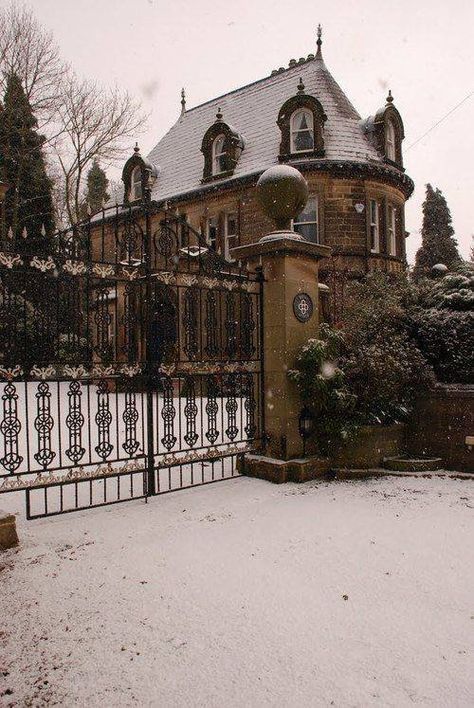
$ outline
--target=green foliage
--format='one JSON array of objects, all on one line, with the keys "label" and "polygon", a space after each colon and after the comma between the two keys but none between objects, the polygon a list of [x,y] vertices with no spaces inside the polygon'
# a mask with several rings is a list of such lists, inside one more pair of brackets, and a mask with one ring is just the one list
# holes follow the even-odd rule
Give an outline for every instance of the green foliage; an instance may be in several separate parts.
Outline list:
[{"label": "green foliage", "polygon": [[7,79],[3,107],[0,107],[0,178],[10,186],[6,196],[4,209],[6,230],[11,227],[16,236],[20,236],[26,227],[29,237],[40,238],[44,227],[47,236],[54,231],[52,192],[52,183],[47,174],[43,152],[44,137],[37,133],[37,122],[18,76],[11,74]]},{"label": "green foliage", "polygon": [[474,267],[472,263],[465,262],[441,279],[430,283],[423,294],[420,304],[413,312],[413,321],[419,346],[425,357],[432,365],[438,379],[443,382],[474,383]]},{"label": "green foliage", "polygon": [[420,309],[415,318],[417,336],[421,350],[428,361],[433,367],[438,380],[448,383],[474,383],[474,312],[452,311],[432,308],[426,310]]},{"label": "green foliage", "polygon": [[346,438],[356,431],[357,427],[364,424],[387,424],[403,420],[409,411],[417,394],[433,381],[432,370],[419,350],[413,335],[412,322],[408,313],[418,302],[418,290],[403,276],[390,276],[375,273],[362,282],[353,282],[348,287],[346,312],[339,328],[333,331],[326,325],[321,326],[319,339],[310,339],[299,353],[295,366],[289,373],[290,378],[297,384],[304,404],[312,409],[316,422],[316,438],[321,451],[326,453],[337,439]]},{"label": "green foliage", "polygon": [[87,186],[84,201],[81,207],[81,214],[82,218],[86,218],[88,213],[93,214],[97,213],[102,207],[104,202],[108,201],[110,197],[107,191],[109,185],[109,181],[104,170],[100,166],[98,160],[94,158],[92,166],[87,175]]},{"label": "green foliage", "polygon": [[430,285],[425,295],[423,305],[428,308],[445,309],[459,311],[474,311],[474,263],[463,262],[442,278]]},{"label": "green foliage", "polygon": [[332,445],[339,439],[349,437],[354,429],[353,413],[355,398],[348,388],[344,374],[337,364],[337,359],[344,342],[342,334],[330,329],[328,325],[321,325],[319,339],[310,339],[302,348],[297,357],[294,368],[288,372],[289,377],[298,387],[303,402],[312,412],[315,424],[315,435],[321,453],[326,454]]},{"label": "green foliage", "polygon": [[416,280],[425,276],[430,276],[432,267],[439,263],[444,263],[449,269],[461,261],[457,248],[457,242],[453,237],[452,218],[445,198],[439,189],[433,190],[431,185],[427,183],[426,196],[423,207],[422,244],[416,255],[416,261],[413,273]]},{"label": "green foliage", "polygon": [[368,276],[364,281],[351,283],[348,290],[347,305],[341,327],[344,333],[346,344],[345,354],[340,361],[340,366],[345,373],[349,385],[357,400],[356,412],[363,423],[389,423],[403,419],[410,408],[417,393],[432,382],[432,372],[417,345],[408,311],[417,304],[418,291],[403,274],[389,276],[381,273]]}]

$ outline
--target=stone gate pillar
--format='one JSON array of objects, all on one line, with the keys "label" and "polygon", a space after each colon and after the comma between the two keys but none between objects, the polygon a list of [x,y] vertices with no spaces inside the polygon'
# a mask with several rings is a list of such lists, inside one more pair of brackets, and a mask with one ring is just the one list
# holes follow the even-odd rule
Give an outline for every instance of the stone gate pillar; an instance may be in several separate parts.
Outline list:
[{"label": "stone gate pillar", "polygon": [[256,243],[232,249],[232,257],[249,262],[251,268],[261,264],[265,281],[263,303],[264,333],[263,337],[264,357],[264,419],[267,442],[265,457],[248,455],[244,463],[244,472],[276,481],[304,477],[304,473],[295,471],[295,462],[284,463],[302,457],[302,439],[299,433],[298,421],[302,406],[297,389],[286,373],[294,364],[296,355],[302,344],[318,334],[318,260],[330,255],[330,248],[305,240],[291,229],[291,221],[305,206],[308,195],[306,180],[296,169],[286,165],[279,165],[269,169],[261,176],[257,185],[257,193],[263,209],[275,222],[277,229]]}]

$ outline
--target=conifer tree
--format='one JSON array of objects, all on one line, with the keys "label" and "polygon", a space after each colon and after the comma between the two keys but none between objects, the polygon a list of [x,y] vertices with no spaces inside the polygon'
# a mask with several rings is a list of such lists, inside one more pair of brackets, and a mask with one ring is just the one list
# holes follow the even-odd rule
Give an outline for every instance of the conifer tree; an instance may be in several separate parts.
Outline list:
[{"label": "conifer tree", "polygon": [[87,175],[87,188],[83,204],[81,210],[84,219],[88,213],[93,214],[97,213],[102,207],[103,203],[108,201],[110,197],[107,191],[109,183],[109,181],[104,170],[101,168],[98,160],[94,159],[91,167]]},{"label": "conifer tree", "polygon": [[454,233],[450,211],[445,198],[439,189],[434,190],[430,183],[426,185],[426,196],[423,206],[422,244],[417,252],[413,275],[417,279],[426,276],[430,276],[432,267],[441,262],[450,269],[461,262],[457,247],[457,242],[453,237]]},{"label": "conifer tree", "polygon": [[38,238],[45,234],[49,236],[53,232],[54,224],[52,193],[52,183],[47,174],[43,149],[45,138],[37,132],[37,122],[19,78],[16,74],[10,74],[7,79],[3,105],[0,115],[0,178],[9,185],[5,200],[4,211],[5,229],[11,228],[17,238],[27,233],[30,238]]}]

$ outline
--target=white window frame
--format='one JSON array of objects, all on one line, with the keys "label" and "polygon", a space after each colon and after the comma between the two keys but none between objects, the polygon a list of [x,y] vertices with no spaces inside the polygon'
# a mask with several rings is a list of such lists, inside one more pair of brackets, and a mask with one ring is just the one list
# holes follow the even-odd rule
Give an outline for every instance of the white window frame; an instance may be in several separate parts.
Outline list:
[{"label": "white window frame", "polygon": [[[225,214],[224,221],[224,256],[226,260],[230,262],[234,262],[236,260],[230,256],[230,250],[237,245],[238,231],[238,218],[236,212],[230,212]],[[232,218],[235,224],[235,229],[234,233],[229,233],[229,222]],[[231,244],[229,243],[232,238],[234,242]]]},{"label": "white window frame", "polygon": [[[215,175],[221,174],[226,170],[222,170],[220,164],[220,158],[227,153],[224,148],[225,142],[225,135],[221,132],[214,140],[212,144],[212,174]],[[220,152],[217,151],[217,147],[220,142],[222,146]]]},{"label": "white window frame", "polygon": [[396,133],[394,124],[392,120],[388,120],[386,130],[386,154],[387,158],[395,162],[396,160]]},{"label": "white window frame", "polygon": [[143,194],[142,176],[142,172],[141,168],[138,164],[132,171],[131,175],[130,188],[130,201],[135,201],[142,198]]},{"label": "white window frame", "polygon": [[300,213],[296,218],[292,220],[292,228],[296,231],[296,227],[300,225],[314,225],[316,228],[316,240],[311,242],[320,244],[319,214],[319,195],[314,194],[309,196],[305,208],[305,210],[312,199],[315,203],[315,211],[316,217],[315,221],[298,221]]},{"label": "white window frame", "polygon": [[393,205],[389,205],[388,224],[388,235],[389,255],[393,256],[397,256],[396,249],[396,209]]},{"label": "white window frame", "polygon": [[[376,199],[370,199],[369,204],[369,222],[370,244],[370,249],[371,253],[380,253],[380,211],[379,204]],[[375,213],[372,211],[375,206]]]},{"label": "white window frame", "polygon": [[[290,119],[290,145],[291,153],[303,153],[313,151],[315,143],[314,126],[314,117],[312,111],[306,108],[300,108],[293,112]],[[312,147],[301,150],[296,149],[295,139],[299,133],[303,133],[310,132],[312,139]],[[306,115],[308,119],[308,130],[303,130],[295,129],[295,124],[297,117],[302,114]]]},{"label": "white window frame", "polygon": [[[219,228],[217,216],[211,216],[207,218],[206,227],[206,241],[210,249],[217,251],[218,247]],[[214,239],[211,238],[211,226],[215,227],[215,235]]]}]

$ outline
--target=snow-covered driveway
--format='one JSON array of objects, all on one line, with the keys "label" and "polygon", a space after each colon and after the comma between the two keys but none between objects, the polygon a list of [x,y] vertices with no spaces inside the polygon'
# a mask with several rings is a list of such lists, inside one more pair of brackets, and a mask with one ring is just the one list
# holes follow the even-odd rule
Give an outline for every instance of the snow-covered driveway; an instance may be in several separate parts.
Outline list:
[{"label": "snow-covered driveway", "polygon": [[27,523],[19,521],[21,548],[0,555],[0,706],[201,706],[205,707],[396,706],[412,705],[466,707],[474,704],[473,638],[474,632],[474,501],[472,480],[391,478],[363,481],[274,486],[255,479],[242,478],[141,502],[136,502]]}]

